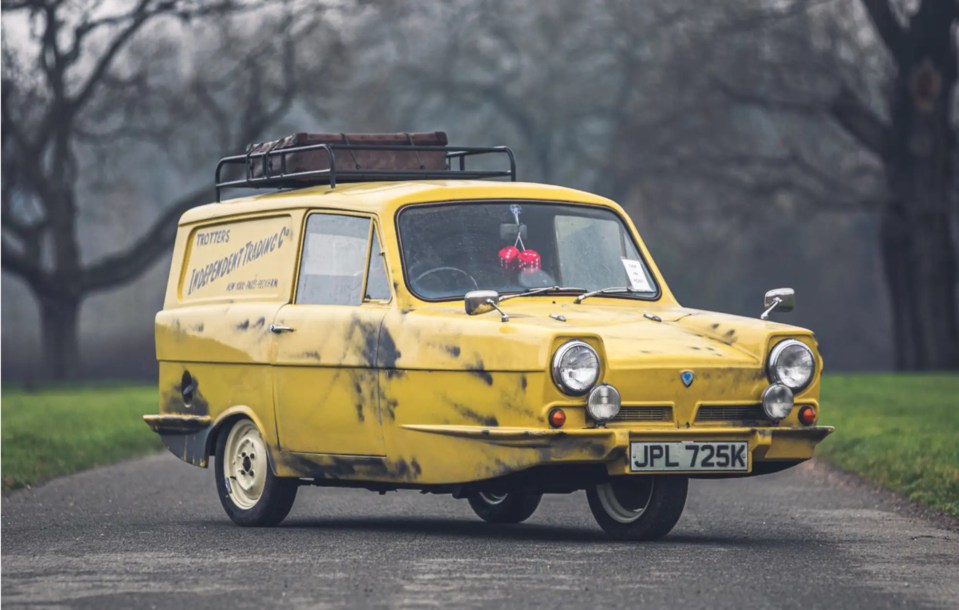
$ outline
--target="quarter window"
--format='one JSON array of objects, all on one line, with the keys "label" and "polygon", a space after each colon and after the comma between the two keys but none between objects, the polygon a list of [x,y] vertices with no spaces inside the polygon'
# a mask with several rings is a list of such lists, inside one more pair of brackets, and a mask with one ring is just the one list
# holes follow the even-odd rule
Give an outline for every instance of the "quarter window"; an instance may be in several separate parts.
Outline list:
[{"label": "quarter window", "polygon": [[391,295],[386,272],[385,262],[375,225],[372,230],[372,234],[368,266],[367,290],[366,291],[365,300],[389,300]]}]

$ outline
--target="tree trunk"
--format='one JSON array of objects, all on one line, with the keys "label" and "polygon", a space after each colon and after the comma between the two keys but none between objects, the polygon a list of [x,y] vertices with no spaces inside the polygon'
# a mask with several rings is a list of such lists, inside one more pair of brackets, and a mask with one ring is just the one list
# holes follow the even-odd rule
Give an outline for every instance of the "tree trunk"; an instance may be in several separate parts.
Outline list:
[{"label": "tree trunk", "polygon": [[81,300],[61,297],[40,297],[40,303],[45,369],[43,378],[56,381],[79,379],[81,373],[78,331],[78,323]]},{"label": "tree trunk", "polygon": [[891,96],[891,130],[884,161],[892,195],[883,213],[880,243],[892,310],[898,368],[908,370],[959,370],[959,304],[957,300],[957,253],[952,228],[950,192],[953,177],[951,163],[955,150],[955,139],[951,127],[951,97],[956,84],[956,51],[951,34],[953,19],[949,3],[935,0],[925,0],[911,19],[901,48],[894,50],[898,65],[898,75]]}]

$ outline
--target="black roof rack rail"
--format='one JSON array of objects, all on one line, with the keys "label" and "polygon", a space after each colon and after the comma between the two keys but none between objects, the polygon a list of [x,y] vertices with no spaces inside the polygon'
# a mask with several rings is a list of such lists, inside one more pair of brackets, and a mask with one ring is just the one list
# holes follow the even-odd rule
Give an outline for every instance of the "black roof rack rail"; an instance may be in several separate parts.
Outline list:
[{"label": "black roof rack rail", "polygon": [[[333,188],[340,182],[387,181],[429,179],[475,179],[508,178],[512,181],[516,181],[515,159],[512,150],[506,146],[486,147],[466,147],[398,144],[381,145],[375,144],[324,143],[249,153],[221,158],[216,166],[215,177],[216,201],[221,202],[221,191],[230,188],[298,188],[326,184]],[[336,151],[358,151],[359,150],[420,152],[433,151],[446,151],[446,169],[343,169],[336,166]],[[328,157],[328,168],[286,173],[286,158],[289,154],[324,150]],[[465,158],[480,155],[505,155],[510,168],[499,170],[468,170]],[[225,167],[242,165],[244,178],[221,181],[221,172]],[[262,175],[254,176],[254,163],[259,163]],[[280,172],[273,172],[273,158],[277,158]]]}]

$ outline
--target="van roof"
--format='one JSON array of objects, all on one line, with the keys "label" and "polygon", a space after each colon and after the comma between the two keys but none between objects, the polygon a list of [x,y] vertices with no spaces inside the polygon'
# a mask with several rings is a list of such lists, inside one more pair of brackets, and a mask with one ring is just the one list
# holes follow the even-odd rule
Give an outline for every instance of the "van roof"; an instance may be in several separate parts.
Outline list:
[{"label": "van roof", "polygon": [[324,185],[256,195],[199,206],[184,213],[179,224],[189,224],[214,219],[270,211],[310,208],[335,209],[376,213],[381,217],[390,215],[402,206],[413,203],[452,201],[464,202],[483,200],[520,199],[576,202],[618,208],[611,200],[588,192],[547,184],[521,182],[499,182],[483,180],[418,180],[414,181],[352,183],[338,185],[334,188]]}]

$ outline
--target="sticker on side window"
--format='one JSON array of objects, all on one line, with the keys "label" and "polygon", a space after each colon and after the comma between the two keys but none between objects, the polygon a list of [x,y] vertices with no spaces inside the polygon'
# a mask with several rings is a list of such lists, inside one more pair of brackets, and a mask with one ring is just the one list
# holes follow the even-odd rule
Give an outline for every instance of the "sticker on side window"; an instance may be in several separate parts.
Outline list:
[{"label": "sticker on side window", "polygon": [[640,261],[625,258],[621,258],[622,263],[627,274],[631,289],[638,292],[654,292],[652,287]]}]

